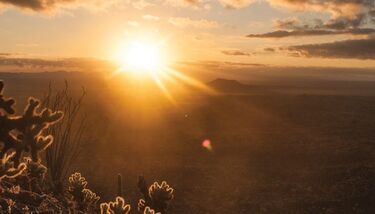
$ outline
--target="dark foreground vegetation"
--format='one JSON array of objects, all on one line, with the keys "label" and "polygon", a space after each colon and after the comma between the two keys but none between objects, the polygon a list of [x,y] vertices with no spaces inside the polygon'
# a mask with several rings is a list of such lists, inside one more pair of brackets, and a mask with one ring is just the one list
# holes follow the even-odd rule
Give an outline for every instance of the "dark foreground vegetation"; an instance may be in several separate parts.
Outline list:
[{"label": "dark foreground vegetation", "polygon": [[[168,213],[375,213],[375,109],[374,84],[370,82],[356,82],[350,86],[343,82],[315,83],[311,87],[292,83],[288,86],[268,83],[246,88],[246,93],[238,93],[243,86],[228,87],[233,93],[219,94],[214,96],[195,92],[176,95],[176,104],[172,104],[154,90],[135,91],[126,83],[103,81],[90,76],[77,76],[65,74],[61,76],[27,77],[20,76],[0,76],[8,85],[6,93],[21,101],[30,96],[44,98],[51,80],[54,92],[64,89],[64,79],[68,79],[71,95],[76,101],[82,94],[81,85],[85,86],[85,96],[80,113],[87,121],[78,153],[66,170],[68,175],[73,174],[70,181],[81,180],[78,176],[85,176],[90,183],[81,182],[80,189],[90,189],[91,199],[98,202],[94,209],[99,212],[99,204],[112,200],[112,207],[119,203],[125,212],[131,204],[131,212],[136,212],[139,197],[149,201],[148,185],[137,178],[140,174],[151,180],[166,179],[175,190],[174,201],[168,205]],[[69,208],[80,205],[72,202],[72,192],[83,193],[70,188],[73,183],[63,178],[62,185],[66,191],[64,200],[51,193],[46,195],[57,201],[54,205]],[[16,115],[22,115],[24,102],[17,102]],[[202,147],[202,142],[207,139],[211,141],[212,151]],[[101,205],[103,210],[112,208],[110,203]],[[166,194],[171,190],[159,182],[159,189],[166,188]],[[149,211],[143,203],[139,203],[145,213]],[[165,194],[165,201],[169,201],[171,195]],[[160,209],[150,203],[150,209]],[[10,180],[15,178],[2,178],[2,182]],[[121,198],[116,199],[120,194],[125,200],[124,204]],[[30,169],[22,166],[19,171]],[[119,186],[118,173],[122,179]],[[135,188],[139,182],[141,188]],[[79,171],[81,175],[72,173]]]},{"label": "dark foreground vegetation", "polygon": [[[131,205],[125,203],[122,193],[122,178],[119,174],[117,198],[114,202],[97,204],[101,197],[88,188],[88,181],[79,173],[71,174],[65,189],[61,179],[58,184],[55,173],[51,173],[52,169],[56,171],[65,167],[64,156],[60,157],[58,153],[69,155],[65,148],[75,149],[64,144],[75,142],[69,140],[70,129],[74,128],[73,124],[76,111],[81,104],[81,99],[74,105],[59,103],[62,101],[67,102],[71,101],[57,94],[54,107],[66,107],[65,118],[74,118],[70,120],[66,120],[67,124],[54,132],[58,137],[58,147],[54,149],[55,153],[48,148],[53,144],[54,136],[46,134],[49,128],[62,120],[65,112],[59,111],[53,111],[48,108],[41,108],[41,102],[34,98],[29,98],[28,103],[22,115],[16,117],[14,108],[15,100],[11,98],[5,98],[2,93],[5,84],[0,81],[0,141],[2,145],[0,153],[0,213],[92,213],[113,214],[126,214],[131,212]],[[173,189],[164,181],[160,184],[155,182],[149,188],[145,180],[141,175],[138,182],[138,188],[144,197],[138,201],[137,212],[146,214],[165,213],[169,202],[173,197]],[[46,163],[51,168],[47,176],[48,168],[43,165],[41,156],[47,149]],[[67,94],[67,88],[62,94]],[[55,167],[56,162],[61,164]],[[75,134],[81,135],[80,131]]]}]

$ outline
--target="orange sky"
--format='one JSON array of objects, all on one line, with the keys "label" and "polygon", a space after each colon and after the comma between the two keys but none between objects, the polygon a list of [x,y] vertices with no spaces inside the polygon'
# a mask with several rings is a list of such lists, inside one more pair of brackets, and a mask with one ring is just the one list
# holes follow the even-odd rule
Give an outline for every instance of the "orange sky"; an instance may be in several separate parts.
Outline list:
[{"label": "orange sky", "polygon": [[345,1],[333,0],[216,0],[140,0],[136,1],[126,0],[36,0],[32,1],[12,0],[0,0],[1,15],[0,22],[0,58],[18,57],[27,58],[73,58],[90,57],[113,60],[121,43],[143,40],[153,43],[163,43],[162,50],[170,62],[180,61],[210,61],[252,63],[279,66],[318,66],[375,68],[375,38],[374,34],[375,10],[374,0],[349,0]]}]

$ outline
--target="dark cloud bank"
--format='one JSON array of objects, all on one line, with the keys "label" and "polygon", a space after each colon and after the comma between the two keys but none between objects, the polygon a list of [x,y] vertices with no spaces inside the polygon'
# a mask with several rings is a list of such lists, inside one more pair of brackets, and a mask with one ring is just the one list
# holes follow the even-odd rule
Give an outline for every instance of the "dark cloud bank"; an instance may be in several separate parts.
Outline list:
[{"label": "dark cloud bank", "polygon": [[28,9],[36,11],[42,11],[51,9],[62,3],[68,3],[75,2],[75,0],[0,0],[0,3],[7,5],[11,5],[17,7],[25,9]]},{"label": "dark cloud bank", "polygon": [[289,37],[310,36],[314,36],[335,35],[345,34],[358,35],[368,35],[372,33],[375,33],[375,29],[369,28],[358,28],[356,29],[352,29],[335,31],[331,30],[313,29],[305,29],[289,31],[283,30],[279,30],[267,33],[261,34],[251,34],[247,35],[247,37],[254,38],[282,38]]},{"label": "dark cloud bank", "polygon": [[366,39],[357,39],[318,44],[307,44],[287,47],[282,49],[289,51],[291,55],[296,56],[314,57],[335,58],[373,59],[375,59],[375,38],[374,40],[375,29],[367,27],[375,24],[375,0],[270,0],[271,3],[287,7],[304,11],[318,11],[330,13],[331,17],[327,22],[321,19],[307,20],[302,21],[296,18],[290,18],[282,20],[275,20],[274,27],[278,29],[274,31],[261,34],[250,34],[246,37],[253,38],[283,38],[292,37],[315,36],[340,35],[345,34],[357,36],[364,36]]},{"label": "dark cloud bank", "polygon": [[333,58],[345,58],[368,59],[375,59],[375,41],[374,37],[369,39],[349,40],[335,42],[331,43],[313,44],[300,45],[296,46],[291,46],[287,48],[290,52],[298,56],[314,57]]}]

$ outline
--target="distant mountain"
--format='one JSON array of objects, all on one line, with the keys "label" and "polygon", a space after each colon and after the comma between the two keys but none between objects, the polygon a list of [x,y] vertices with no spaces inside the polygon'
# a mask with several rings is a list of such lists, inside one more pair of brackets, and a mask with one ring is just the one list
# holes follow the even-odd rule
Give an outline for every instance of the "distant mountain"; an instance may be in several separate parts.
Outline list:
[{"label": "distant mountain", "polygon": [[231,80],[219,78],[208,83],[208,87],[209,86],[221,92],[234,93],[243,93],[248,92],[253,88],[249,85],[243,84],[236,80]]}]

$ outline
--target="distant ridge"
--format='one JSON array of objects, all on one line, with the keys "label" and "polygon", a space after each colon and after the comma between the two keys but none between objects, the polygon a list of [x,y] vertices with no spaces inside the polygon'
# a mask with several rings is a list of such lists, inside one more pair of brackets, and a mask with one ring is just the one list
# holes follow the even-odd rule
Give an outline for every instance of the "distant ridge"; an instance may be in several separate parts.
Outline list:
[{"label": "distant ridge", "polygon": [[219,78],[207,83],[208,85],[209,86],[217,90],[222,92],[233,93],[241,93],[248,92],[253,88],[249,85],[243,84],[236,80],[232,80]]}]

